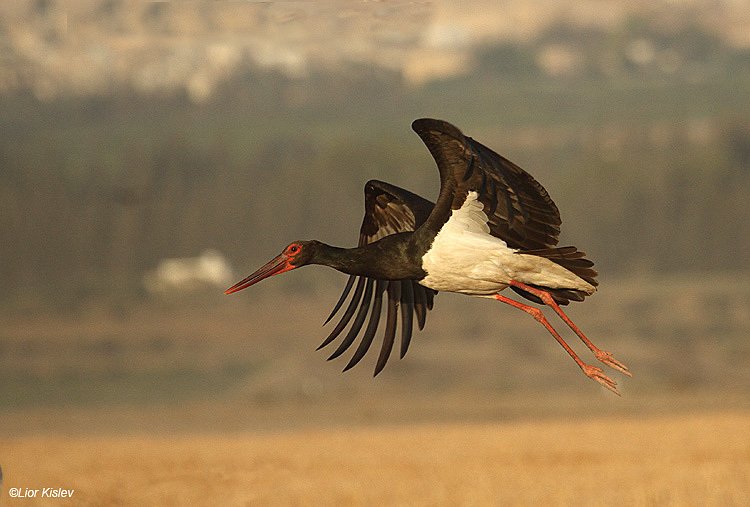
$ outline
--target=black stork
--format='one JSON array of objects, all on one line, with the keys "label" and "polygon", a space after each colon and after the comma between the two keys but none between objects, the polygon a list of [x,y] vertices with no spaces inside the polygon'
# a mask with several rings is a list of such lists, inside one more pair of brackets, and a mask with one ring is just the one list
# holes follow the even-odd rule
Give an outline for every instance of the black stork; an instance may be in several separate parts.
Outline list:
[{"label": "black stork", "polygon": [[561,221],[558,209],[542,185],[521,168],[468,136],[447,122],[434,119],[418,119],[411,125],[429,149],[439,169],[441,186],[436,204],[401,188],[374,179],[365,185],[365,213],[357,248],[337,248],[318,241],[295,241],[264,266],[225,291],[229,294],[244,289],[268,277],[310,264],[327,265],[350,276],[344,290],[326,323],[339,311],[353,288],[354,293],[340,320],[319,349],[333,342],[351,322],[349,330],[329,359],[337,357],[351,346],[368,320],[359,345],[344,371],[357,364],[369,349],[379,324],[385,293],[387,310],[384,338],[374,375],[382,370],[391,354],[396,334],[399,306],[402,319],[400,357],[404,356],[410,343],[414,318],[421,331],[437,291],[447,291],[495,299],[528,313],[549,331],[587,376],[617,394],[616,383],[596,367],[584,363],[550,324],[540,309],[499,294],[508,287],[526,299],[552,308],[602,363],[630,376],[627,367],[589,341],[559,307],[571,301],[581,301],[596,290],[598,273],[582,251],[573,246],[557,247]]}]

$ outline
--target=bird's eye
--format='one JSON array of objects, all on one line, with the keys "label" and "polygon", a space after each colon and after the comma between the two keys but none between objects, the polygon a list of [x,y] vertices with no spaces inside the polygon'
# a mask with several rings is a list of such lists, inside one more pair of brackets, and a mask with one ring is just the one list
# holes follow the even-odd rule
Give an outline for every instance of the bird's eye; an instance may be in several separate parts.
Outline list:
[{"label": "bird's eye", "polygon": [[288,252],[290,254],[294,254],[298,253],[299,249],[299,247],[295,245],[289,247]]}]

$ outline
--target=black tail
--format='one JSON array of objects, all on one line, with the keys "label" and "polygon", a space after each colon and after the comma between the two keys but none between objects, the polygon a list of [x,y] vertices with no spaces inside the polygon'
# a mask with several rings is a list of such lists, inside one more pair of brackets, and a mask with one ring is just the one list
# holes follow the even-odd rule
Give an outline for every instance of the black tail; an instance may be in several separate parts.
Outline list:
[{"label": "black tail", "polygon": [[[594,263],[585,257],[585,253],[577,250],[576,246],[568,246],[564,247],[521,251],[525,254],[535,255],[546,258],[565,268],[595,287],[598,286],[598,273],[593,267]],[[583,301],[588,294],[586,292],[572,289],[560,289],[528,284],[531,286],[550,293],[556,301],[558,305],[566,305],[571,301]],[[526,298],[539,304],[544,304],[539,298],[522,290],[512,286],[511,287],[514,291]]]}]

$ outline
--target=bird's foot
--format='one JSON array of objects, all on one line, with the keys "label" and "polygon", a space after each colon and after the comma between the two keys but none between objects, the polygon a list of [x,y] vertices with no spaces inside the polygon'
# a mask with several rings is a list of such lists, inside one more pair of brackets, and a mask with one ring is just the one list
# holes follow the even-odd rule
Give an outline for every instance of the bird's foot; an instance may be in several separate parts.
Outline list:
[{"label": "bird's foot", "polygon": [[628,370],[626,366],[617,360],[608,352],[600,350],[595,351],[595,357],[600,361],[612,368],[632,377],[632,374]]},{"label": "bird's foot", "polygon": [[616,382],[614,381],[604,374],[600,368],[588,365],[583,364],[581,367],[585,375],[601,384],[603,386],[613,392],[619,396],[620,394],[616,387]]}]

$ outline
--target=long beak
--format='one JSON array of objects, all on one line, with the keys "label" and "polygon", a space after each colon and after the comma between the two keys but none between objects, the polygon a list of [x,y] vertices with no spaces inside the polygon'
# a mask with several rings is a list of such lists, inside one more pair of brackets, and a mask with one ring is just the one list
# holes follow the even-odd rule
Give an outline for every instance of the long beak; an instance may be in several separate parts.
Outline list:
[{"label": "long beak", "polygon": [[230,294],[246,288],[269,277],[295,268],[297,266],[294,266],[288,262],[288,258],[282,253],[276,257],[247,277],[234,285],[225,291],[225,294]]}]

